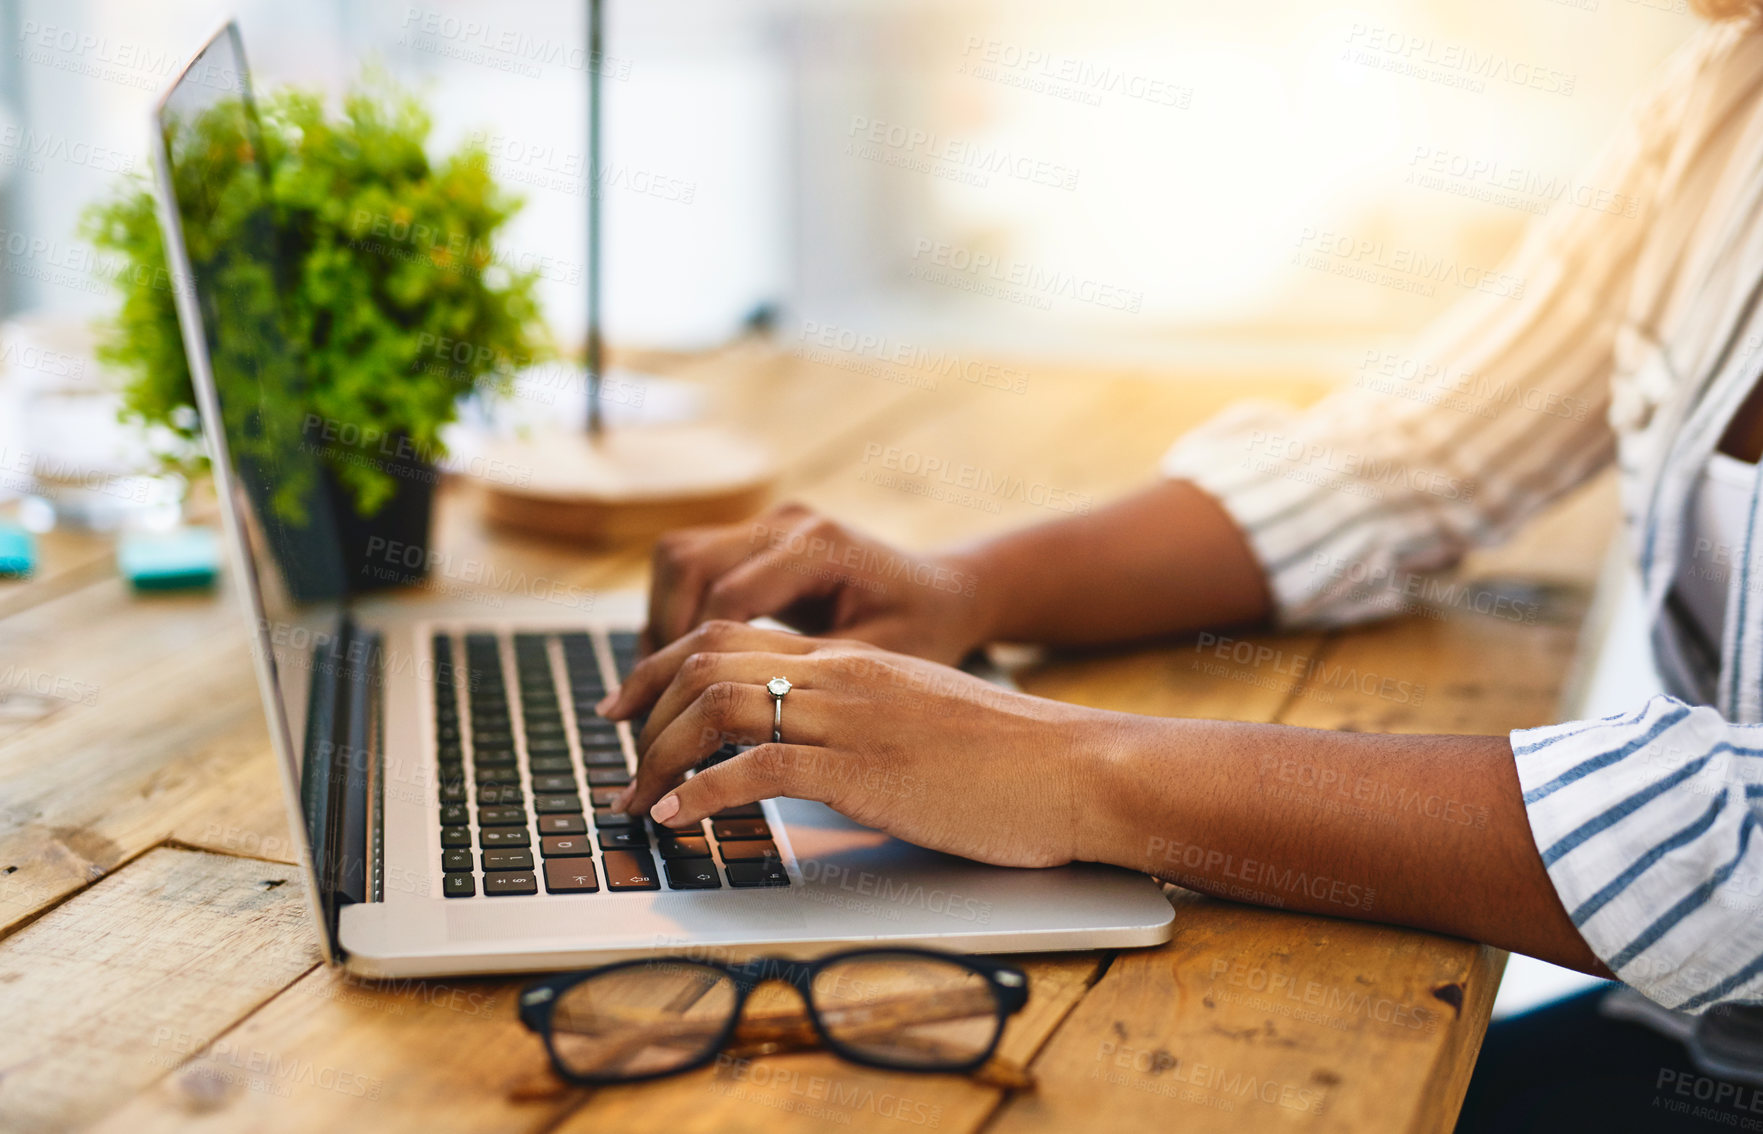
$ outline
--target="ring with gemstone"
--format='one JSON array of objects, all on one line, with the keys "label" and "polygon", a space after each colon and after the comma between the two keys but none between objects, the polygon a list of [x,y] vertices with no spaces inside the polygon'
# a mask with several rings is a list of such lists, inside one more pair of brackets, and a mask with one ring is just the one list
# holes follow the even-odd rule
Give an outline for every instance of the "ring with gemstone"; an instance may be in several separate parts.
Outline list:
[{"label": "ring with gemstone", "polygon": [[785,678],[780,676],[770,679],[766,685],[766,690],[774,697],[774,720],[773,743],[781,743],[781,717],[783,698],[792,688],[791,683]]}]

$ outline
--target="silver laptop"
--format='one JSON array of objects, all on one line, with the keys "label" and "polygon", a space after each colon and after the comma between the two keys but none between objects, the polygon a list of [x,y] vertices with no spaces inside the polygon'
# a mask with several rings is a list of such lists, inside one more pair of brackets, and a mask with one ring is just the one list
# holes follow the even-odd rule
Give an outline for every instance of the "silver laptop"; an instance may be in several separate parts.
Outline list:
[{"label": "silver laptop", "polygon": [[[154,122],[156,188],[183,339],[211,455],[239,591],[252,629],[256,668],[290,817],[327,958],[369,977],[555,969],[663,951],[812,953],[838,943],[935,944],[978,952],[1154,945],[1170,936],[1173,909],[1149,877],[1097,864],[1042,870],[995,868],[931,852],[852,823],[819,804],[780,797],[718,816],[691,829],[663,829],[604,807],[636,765],[630,726],[596,717],[592,706],[632,663],[640,595],[621,613],[599,603],[592,622],[538,602],[529,613],[371,593],[348,570],[352,520],[320,464],[322,450],[299,404],[299,373],[276,317],[286,260],[254,186],[263,185],[262,146],[239,34],[231,23],[213,37],[157,103]],[[226,241],[207,239],[215,213],[230,211]]]}]

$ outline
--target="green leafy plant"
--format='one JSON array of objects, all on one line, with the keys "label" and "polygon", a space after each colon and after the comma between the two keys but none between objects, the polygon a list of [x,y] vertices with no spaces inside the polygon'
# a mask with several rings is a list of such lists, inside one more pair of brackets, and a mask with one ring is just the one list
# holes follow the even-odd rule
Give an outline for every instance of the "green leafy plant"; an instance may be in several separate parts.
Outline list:
[{"label": "green leafy plant", "polygon": [[[275,511],[301,526],[321,466],[345,489],[359,515],[374,515],[399,490],[395,463],[444,457],[441,434],[468,393],[504,391],[514,371],[553,355],[535,301],[538,269],[504,262],[492,240],[522,203],[496,185],[483,148],[471,144],[438,161],[426,154],[431,120],[415,97],[377,76],[356,84],[333,115],[320,94],[288,88],[261,100],[254,122],[238,99],[222,99],[167,129],[184,234],[200,289],[210,349],[229,442],[240,461],[278,470]],[[114,274],[122,302],[101,343],[100,358],[125,374],[123,418],[195,441],[200,427],[180,333],[171,278],[151,192],[134,177],[87,211],[81,230],[99,249],[119,255],[127,269]],[[294,448],[318,459],[290,460]]]}]

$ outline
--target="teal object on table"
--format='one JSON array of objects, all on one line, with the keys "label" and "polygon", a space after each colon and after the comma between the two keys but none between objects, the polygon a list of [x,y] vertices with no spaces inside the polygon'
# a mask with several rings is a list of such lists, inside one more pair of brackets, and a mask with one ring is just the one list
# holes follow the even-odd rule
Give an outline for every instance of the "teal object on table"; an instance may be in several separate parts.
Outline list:
[{"label": "teal object on table", "polygon": [[117,553],[119,570],[136,590],[157,592],[209,588],[215,583],[219,568],[219,542],[215,532],[208,528],[191,527],[162,532],[140,532],[124,535],[120,540]]},{"label": "teal object on table", "polygon": [[0,579],[20,577],[30,574],[36,566],[36,554],[35,541],[29,532],[15,524],[0,522]]}]

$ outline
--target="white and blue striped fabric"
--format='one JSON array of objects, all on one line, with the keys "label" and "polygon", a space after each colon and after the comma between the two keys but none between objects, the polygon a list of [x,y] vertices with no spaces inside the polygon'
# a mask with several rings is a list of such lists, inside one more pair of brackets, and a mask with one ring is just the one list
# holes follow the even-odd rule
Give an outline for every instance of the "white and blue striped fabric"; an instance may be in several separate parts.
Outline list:
[{"label": "white and blue striped fabric", "polygon": [[[1763,839],[1752,837],[1763,809],[1763,495],[1754,485],[1744,547],[1716,548],[1687,529],[1691,496],[1726,426],[1763,372],[1763,32],[1714,24],[1676,54],[1600,162],[1532,228],[1500,287],[1476,292],[1410,351],[1372,352],[1356,382],[1306,411],[1256,404],[1236,407],[1181,439],[1164,460],[1164,474],[1190,480],[1216,498],[1240,525],[1268,575],[1280,621],[1289,626],[1341,625],[1411,608],[1428,572],[1449,566],[1471,547],[1500,540],[1542,507],[1615,461],[1620,470],[1624,516],[1643,582],[1659,667],[1671,693],[1616,717],[1512,732],[1511,739],[1535,842],[1564,905],[1589,945],[1620,978],[1662,1006],[1695,1012],[1723,1003],[1763,1003]],[[1723,640],[1713,643],[1686,612],[1674,586],[1688,572],[1724,571],[1728,593]]]}]

